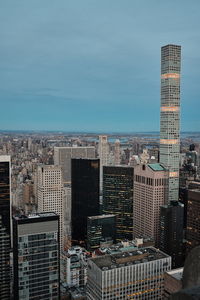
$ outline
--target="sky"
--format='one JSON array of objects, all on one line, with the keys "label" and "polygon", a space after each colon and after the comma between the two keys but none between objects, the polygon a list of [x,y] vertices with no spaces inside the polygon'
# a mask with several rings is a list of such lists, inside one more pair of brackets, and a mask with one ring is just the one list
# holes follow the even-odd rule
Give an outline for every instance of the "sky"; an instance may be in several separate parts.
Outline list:
[{"label": "sky", "polygon": [[7,0],[0,2],[0,130],[42,130],[108,132],[118,132],[159,131],[160,93],[160,47],[167,44],[177,44],[182,46],[181,97],[181,131],[200,131],[200,28],[200,0],[170,0],[166,1],[158,0],[31,0]]}]

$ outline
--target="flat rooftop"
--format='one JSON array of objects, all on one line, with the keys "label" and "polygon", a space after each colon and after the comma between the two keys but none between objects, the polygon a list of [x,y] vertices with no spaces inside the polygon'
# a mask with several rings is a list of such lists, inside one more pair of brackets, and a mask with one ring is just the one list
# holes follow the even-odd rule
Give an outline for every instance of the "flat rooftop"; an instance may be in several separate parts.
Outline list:
[{"label": "flat rooftop", "polygon": [[36,219],[40,218],[47,217],[57,216],[57,214],[53,212],[42,212],[44,213],[29,214],[28,216],[26,215],[19,215],[13,216],[14,219],[19,220],[32,219]]},{"label": "flat rooftop", "polygon": [[165,169],[164,166],[159,163],[151,163],[153,164],[148,164],[149,167],[154,171],[166,171],[166,167]]},{"label": "flat rooftop", "polygon": [[104,271],[115,268],[119,268],[123,266],[126,266],[136,264],[145,263],[147,262],[165,258],[169,257],[170,256],[153,247],[147,247],[145,248],[141,248],[138,250],[128,251],[124,251],[120,253],[107,255],[98,257],[91,259],[102,271]]},{"label": "flat rooftop", "polygon": [[183,268],[180,268],[176,269],[166,272],[168,274],[178,280],[181,280],[183,275]]},{"label": "flat rooftop", "polygon": [[111,217],[115,217],[115,215],[113,214],[106,214],[108,215],[105,215],[91,216],[87,218],[91,220],[102,219]]}]

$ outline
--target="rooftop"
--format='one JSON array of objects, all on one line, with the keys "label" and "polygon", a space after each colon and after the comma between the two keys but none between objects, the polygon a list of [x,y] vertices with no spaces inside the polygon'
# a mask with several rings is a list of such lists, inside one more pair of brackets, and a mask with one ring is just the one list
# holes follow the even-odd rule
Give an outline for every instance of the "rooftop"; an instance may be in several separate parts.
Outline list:
[{"label": "rooftop", "polygon": [[166,273],[178,280],[181,280],[183,276],[183,267],[181,268],[176,269],[166,272]]},{"label": "rooftop", "polygon": [[136,250],[114,254],[107,255],[98,257],[91,259],[102,271],[104,271],[115,268],[119,268],[125,266],[142,263],[144,263],[155,260],[169,257],[170,256],[153,247],[145,247],[147,248],[142,248],[138,250]]},{"label": "rooftop", "polygon": [[154,171],[166,171],[166,167],[165,169],[164,166],[159,163],[151,163],[153,164],[148,164],[149,167]]},{"label": "rooftop", "polygon": [[53,212],[41,212],[43,213],[29,214],[28,216],[26,215],[17,215],[13,217],[13,218],[17,220],[32,219],[47,217],[57,216],[57,214]]},{"label": "rooftop", "polygon": [[91,216],[87,218],[91,220],[101,219],[113,217],[115,217],[115,215],[111,214],[106,214],[108,215],[103,214],[105,215]]}]

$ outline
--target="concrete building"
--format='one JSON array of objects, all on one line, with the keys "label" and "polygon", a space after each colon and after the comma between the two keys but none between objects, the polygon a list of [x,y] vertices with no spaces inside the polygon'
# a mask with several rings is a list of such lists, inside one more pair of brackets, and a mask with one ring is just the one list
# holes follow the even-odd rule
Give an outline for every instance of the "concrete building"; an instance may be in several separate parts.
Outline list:
[{"label": "concrete building", "polygon": [[164,288],[164,272],[171,270],[171,257],[152,247],[142,248],[139,250],[135,250],[127,252],[123,252],[119,254],[107,255],[88,260],[88,273],[87,296],[89,300],[122,299],[162,299]]},{"label": "concrete building", "polygon": [[94,159],[95,157],[95,147],[54,147],[54,164],[56,165],[60,165],[62,168],[63,180],[64,184],[71,183],[71,159],[75,158],[79,159],[80,158],[87,159],[85,158]]},{"label": "concrete building", "polygon": [[11,232],[12,234],[11,225],[11,183],[10,160],[10,156],[4,155],[0,157],[0,299],[6,300],[10,300],[11,296],[10,291],[11,293],[10,287],[11,289],[10,282],[11,278],[10,269],[10,262],[11,240]]},{"label": "concrete building", "polygon": [[183,272],[183,268],[179,268],[177,269],[171,270],[165,273],[164,276],[164,292],[163,299],[165,300],[170,299],[170,296],[175,293],[181,290],[182,288],[182,282]]},{"label": "concrete building", "polygon": [[42,165],[38,166],[37,175],[37,186],[38,192],[37,190],[38,200],[38,212],[54,212],[59,215],[60,229],[60,244],[62,250],[64,246],[64,217],[65,209],[64,211],[65,206],[64,201],[64,192],[61,166],[49,165]]},{"label": "concrete building", "polygon": [[116,217],[116,240],[118,241],[126,239],[131,240],[133,236],[133,184],[134,168],[127,166],[104,166],[103,169],[103,214],[114,214]]},{"label": "concrete building", "polygon": [[60,270],[59,231],[59,216],[54,213],[40,213],[42,214],[31,215],[28,217],[23,216],[13,217],[13,254],[14,276],[14,300],[37,300],[41,299],[48,300],[60,300]]},{"label": "concrete building", "polygon": [[161,100],[160,123],[160,163],[164,164],[169,171],[169,175],[168,202],[173,201],[178,201],[179,189],[179,167],[180,145],[180,80],[181,58],[181,47],[176,45],[167,45],[161,48]]},{"label": "concrete building", "polygon": [[103,166],[104,166],[108,165],[109,157],[109,148],[108,139],[106,135],[100,135],[99,138],[98,153],[100,161],[100,191],[102,190],[103,174]]},{"label": "concrete building", "polygon": [[118,138],[115,142],[114,149],[114,164],[115,166],[120,165],[121,161],[120,145],[120,141]]},{"label": "concrete building", "polygon": [[163,165],[157,163],[155,164],[139,165],[135,166],[134,171],[134,188],[133,211],[133,236],[136,237],[143,236],[143,235],[151,237],[155,240],[156,245],[158,245],[159,237],[160,211],[160,206],[167,202],[168,188],[168,172]]},{"label": "concrete building", "polygon": [[83,287],[86,285],[87,281],[87,262],[89,255],[89,254],[84,248],[77,246],[75,246],[62,253],[61,262],[61,280],[63,284],[70,288],[73,287]]},{"label": "concrete building", "polygon": [[187,203],[187,218],[186,237],[187,243],[186,245],[187,249],[186,249],[188,254],[195,246],[199,246],[200,244],[200,189],[190,189],[188,190]]}]

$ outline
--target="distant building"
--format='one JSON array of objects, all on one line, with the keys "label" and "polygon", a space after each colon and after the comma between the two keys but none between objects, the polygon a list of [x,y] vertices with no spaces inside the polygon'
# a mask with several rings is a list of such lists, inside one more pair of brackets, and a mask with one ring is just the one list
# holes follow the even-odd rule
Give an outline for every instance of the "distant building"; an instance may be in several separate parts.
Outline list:
[{"label": "distant building", "polygon": [[187,254],[193,248],[200,245],[200,189],[190,189],[188,190],[187,209],[187,221],[186,236],[187,244],[186,243],[187,250]]},{"label": "distant building", "polygon": [[119,241],[125,239],[131,240],[133,236],[133,180],[134,170],[132,167],[124,166],[104,166],[103,169],[103,214],[114,214],[116,217],[116,240]]},{"label": "distant building", "polygon": [[172,268],[176,268],[184,266],[183,265],[183,225],[184,209],[184,205],[181,203],[177,201],[171,201],[171,203],[170,204],[161,206],[160,217],[160,239],[159,248],[164,252],[168,254],[172,257]]},{"label": "distant building", "polygon": [[136,250],[115,254],[102,256],[88,260],[88,274],[87,295],[87,299],[91,300],[118,299],[162,299],[164,284],[164,272],[171,270],[171,257],[152,247],[138,249]]},{"label": "distant building", "polygon": [[178,201],[179,189],[179,167],[180,145],[180,80],[181,58],[181,46],[175,45],[166,45],[161,48],[161,99],[160,122],[160,163],[164,164],[169,171],[168,203],[171,201]]},{"label": "distant building", "polygon": [[136,237],[143,236],[147,236],[152,237],[155,241],[156,245],[158,245],[159,237],[160,211],[160,206],[165,204],[167,202],[168,190],[168,172],[162,164],[156,163],[155,164],[137,165],[134,169],[134,188],[133,211],[133,236]]},{"label": "distant building", "polygon": [[105,135],[100,135],[99,138],[98,152],[100,161],[100,190],[102,190],[103,174],[103,166],[104,166],[108,165],[109,157],[109,150],[108,137]]},{"label": "distant building", "polygon": [[95,147],[54,147],[54,164],[56,165],[60,165],[62,168],[63,180],[64,184],[69,183],[71,183],[71,159],[76,158],[81,158],[86,159],[84,158],[94,159],[95,157]]},{"label": "distant building", "polygon": [[114,165],[120,165],[121,161],[120,145],[120,141],[118,138],[115,142],[114,151]]},{"label": "distant building", "polygon": [[10,291],[11,286],[10,285],[11,276],[10,271],[10,262],[11,240],[11,195],[10,190],[11,192],[11,178],[10,165],[11,161],[10,160],[10,156],[4,155],[0,157],[0,299],[5,300],[10,300],[11,296]]},{"label": "distant building", "polygon": [[28,217],[23,216],[19,217],[15,216],[13,219],[13,247],[14,283],[14,299],[17,300],[36,300],[40,299],[55,300],[60,300],[60,264],[59,237],[59,217],[54,213],[40,213],[42,214],[32,215]]},{"label": "distant building", "polygon": [[71,213],[72,235],[72,245],[81,244],[85,245],[86,240],[87,236],[87,217],[90,216],[99,215],[100,211],[99,196],[99,170],[100,164],[99,159],[72,159],[72,184],[71,186],[72,190]]},{"label": "distant building", "polygon": [[64,207],[65,209],[64,200],[64,190],[62,176],[62,171],[60,166],[50,165],[42,165],[38,166],[37,177],[37,182],[38,208],[38,212],[54,212],[59,215],[60,229],[60,240],[61,250],[64,246]]},{"label": "distant building", "polygon": [[100,215],[98,216],[92,216],[87,218],[87,249],[91,251],[93,251],[98,248],[100,247],[101,242],[108,240],[113,242],[114,244],[116,237],[116,219],[115,215]]}]

